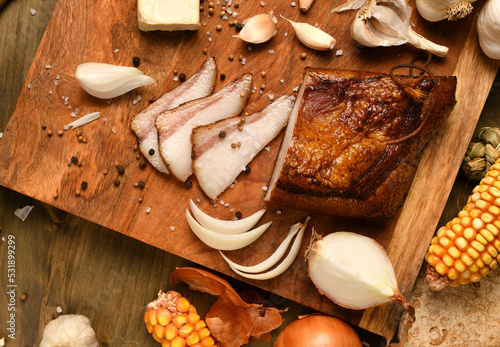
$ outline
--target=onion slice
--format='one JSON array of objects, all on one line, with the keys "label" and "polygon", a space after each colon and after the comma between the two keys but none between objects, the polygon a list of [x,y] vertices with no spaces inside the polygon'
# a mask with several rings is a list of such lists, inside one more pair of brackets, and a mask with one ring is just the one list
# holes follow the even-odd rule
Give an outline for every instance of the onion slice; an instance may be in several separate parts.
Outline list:
[{"label": "onion slice", "polygon": [[[309,221],[310,217],[307,218],[304,224],[300,223],[295,224],[291,229],[289,233],[289,236],[294,228],[296,233],[298,229],[298,233],[297,236],[288,254],[282,262],[277,266],[273,269],[267,272],[263,273],[246,273],[241,271],[235,267],[230,264],[229,265],[234,272],[243,277],[250,279],[261,280],[265,280],[273,278],[279,276],[289,268],[297,256],[300,248],[305,230]],[[262,271],[264,271],[275,265],[276,261],[272,260],[275,262]],[[268,259],[274,258],[273,257],[276,252],[269,258]],[[277,259],[278,261],[281,257]]]},{"label": "onion slice", "polygon": [[186,208],[186,216],[188,224],[197,237],[208,246],[220,250],[236,250],[247,246],[259,238],[268,228],[273,223],[271,221],[245,233],[234,235],[226,235],[217,233],[202,226],[193,218]]},{"label": "onion slice", "polygon": [[202,226],[217,233],[227,235],[231,235],[240,234],[249,231],[260,219],[266,211],[265,209],[261,209],[261,210],[248,217],[241,219],[232,221],[230,220],[221,220],[210,216],[204,212],[190,199],[190,205],[191,211],[194,217],[198,222]]}]

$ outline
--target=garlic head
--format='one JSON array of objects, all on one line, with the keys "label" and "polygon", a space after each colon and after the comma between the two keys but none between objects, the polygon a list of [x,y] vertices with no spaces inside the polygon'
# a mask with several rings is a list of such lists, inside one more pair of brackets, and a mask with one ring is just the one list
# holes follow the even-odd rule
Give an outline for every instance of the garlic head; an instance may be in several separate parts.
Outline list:
[{"label": "garlic head", "polygon": [[489,58],[498,60],[500,57],[500,0],[488,0],[479,13],[477,21],[477,28],[480,46],[482,50]]},{"label": "garlic head", "polygon": [[[410,20],[411,18],[411,7],[407,4],[405,0],[391,0],[387,1],[377,0],[369,0],[362,4],[351,26],[351,37],[361,44],[369,47],[386,46],[396,46],[409,43],[420,49],[426,50],[438,56],[443,56],[447,54],[448,48],[430,41],[413,31]],[[359,6],[359,0],[352,0],[347,4],[342,6],[339,10],[353,9]]]},{"label": "garlic head", "polygon": [[433,22],[437,22],[446,19],[450,21],[454,21],[463,18],[472,12],[473,8],[471,4],[477,0],[416,0],[416,9],[421,16],[428,21]]},{"label": "garlic head", "polygon": [[48,323],[43,330],[43,337],[39,347],[99,347],[95,332],[91,325],[90,320],[86,317],[82,315],[71,315],[62,315]]}]

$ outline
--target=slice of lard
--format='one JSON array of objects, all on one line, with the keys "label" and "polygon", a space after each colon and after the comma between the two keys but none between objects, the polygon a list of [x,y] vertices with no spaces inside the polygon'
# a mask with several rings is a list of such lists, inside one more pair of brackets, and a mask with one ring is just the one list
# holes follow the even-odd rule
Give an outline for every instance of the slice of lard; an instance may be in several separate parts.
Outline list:
[{"label": "slice of lard", "polygon": [[191,161],[191,155],[192,147],[190,139],[193,128],[238,115],[243,109],[251,92],[252,74],[246,74],[233,81],[225,87],[212,95],[185,103],[174,109],[164,112],[157,117],[156,121],[159,137],[159,144],[160,154],[164,161],[168,169],[175,177],[184,182],[192,174]]},{"label": "slice of lard", "polygon": [[200,69],[184,82],[162,96],[138,114],[133,117],[131,121],[131,128],[135,133],[137,137],[140,149],[143,155],[151,164],[155,168],[159,171],[168,174],[169,172],[159,154],[158,139],[158,133],[155,124],[157,116],[163,112],[174,108],[188,101],[193,100],[211,95],[216,82],[217,70],[215,59],[209,56]]},{"label": "slice of lard", "polygon": [[235,117],[193,129],[192,137],[193,151],[193,170],[201,188],[210,200],[215,200],[237,177],[263,148],[280,133],[287,123],[295,101],[295,95],[284,95],[267,105],[262,111],[243,117]]},{"label": "slice of lard", "polygon": [[151,31],[160,30],[167,31],[190,30],[197,30],[200,26],[200,4],[199,0],[137,0],[137,16],[139,29],[143,31]]}]

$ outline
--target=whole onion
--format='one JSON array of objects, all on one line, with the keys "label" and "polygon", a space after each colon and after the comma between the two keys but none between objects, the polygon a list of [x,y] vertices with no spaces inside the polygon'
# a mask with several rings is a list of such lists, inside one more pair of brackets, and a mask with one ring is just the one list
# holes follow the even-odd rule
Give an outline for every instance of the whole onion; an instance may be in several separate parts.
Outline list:
[{"label": "whole onion", "polygon": [[289,324],[280,334],[277,339],[274,347],[333,347],[361,347],[362,343],[355,331],[346,323],[339,319],[333,317],[316,314],[306,316],[298,319]]}]

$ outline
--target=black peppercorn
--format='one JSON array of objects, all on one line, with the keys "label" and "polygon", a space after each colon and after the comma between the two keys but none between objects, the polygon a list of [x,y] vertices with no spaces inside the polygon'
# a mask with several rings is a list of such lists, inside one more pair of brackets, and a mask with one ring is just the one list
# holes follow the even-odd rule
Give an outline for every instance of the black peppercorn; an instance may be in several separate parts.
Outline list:
[{"label": "black peppercorn", "polygon": [[155,150],[152,148],[151,148],[148,153],[149,153],[150,157],[151,156],[155,154]]},{"label": "black peppercorn", "polygon": [[121,185],[120,184],[120,180],[119,179],[115,179],[114,181],[114,185],[117,186]]},{"label": "black peppercorn", "polygon": [[186,180],[185,183],[185,187],[187,188],[191,188],[192,186],[192,181],[190,180]]},{"label": "black peppercorn", "polygon": [[237,23],[236,26],[236,31],[238,31],[238,32],[242,30],[243,26],[241,23]]},{"label": "black peppercorn", "polygon": [[72,156],[71,158],[71,162],[74,164],[78,164],[78,158],[76,156]]},{"label": "black peppercorn", "polygon": [[222,131],[219,132],[219,136],[220,138],[224,138],[226,136],[226,132],[222,130]]},{"label": "black peppercorn", "polygon": [[123,175],[125,173],[125,169],[124,167],[120,165],[120,166],[117,167],[118,174]]},{"label": "black peppercorn", "polygon": [[145,186],[145,182],[143,180],[139,180],[138,183],[138,188],[143,189]]},{"label": "black peppercorn", "polygon": [[250,173],[251,169],[250,166],[246,165],[245,168],[244,172],[246,173]]},{"label": "black peppercorn", "polygon": [[132,60],[134,66],[137,67],[140,65],[140,58],[136,56],[134,56]]},{"label": "black peppercorn", "polygon": [[82,181],[81,184],[81,188],[82,190],[86,190],[88,186],[88,183],[86,181]]},{"label": "black peppercorn", "polygon": [[235,214],[235,216],[239,219],[243,218],[242,217],[242,213],[239,211],[238,210]]},{"label": "black peppercorn", "polygon": [[146,161],[144,160],[140,160],[139,165],[139,166],[141,169],[145,169],[147,164],[146,165]]},{"label": "black peppercorn", "polygon": [[220,79],[221,81],[225,80],[225,76],[226,78],[225,74],[221,73],[220,75]]},{"label": "black peppercorn", "polygon": [[186,74],[184,73],[180,73],[179,76],[179,81],[184,82],[186,79]]}]

